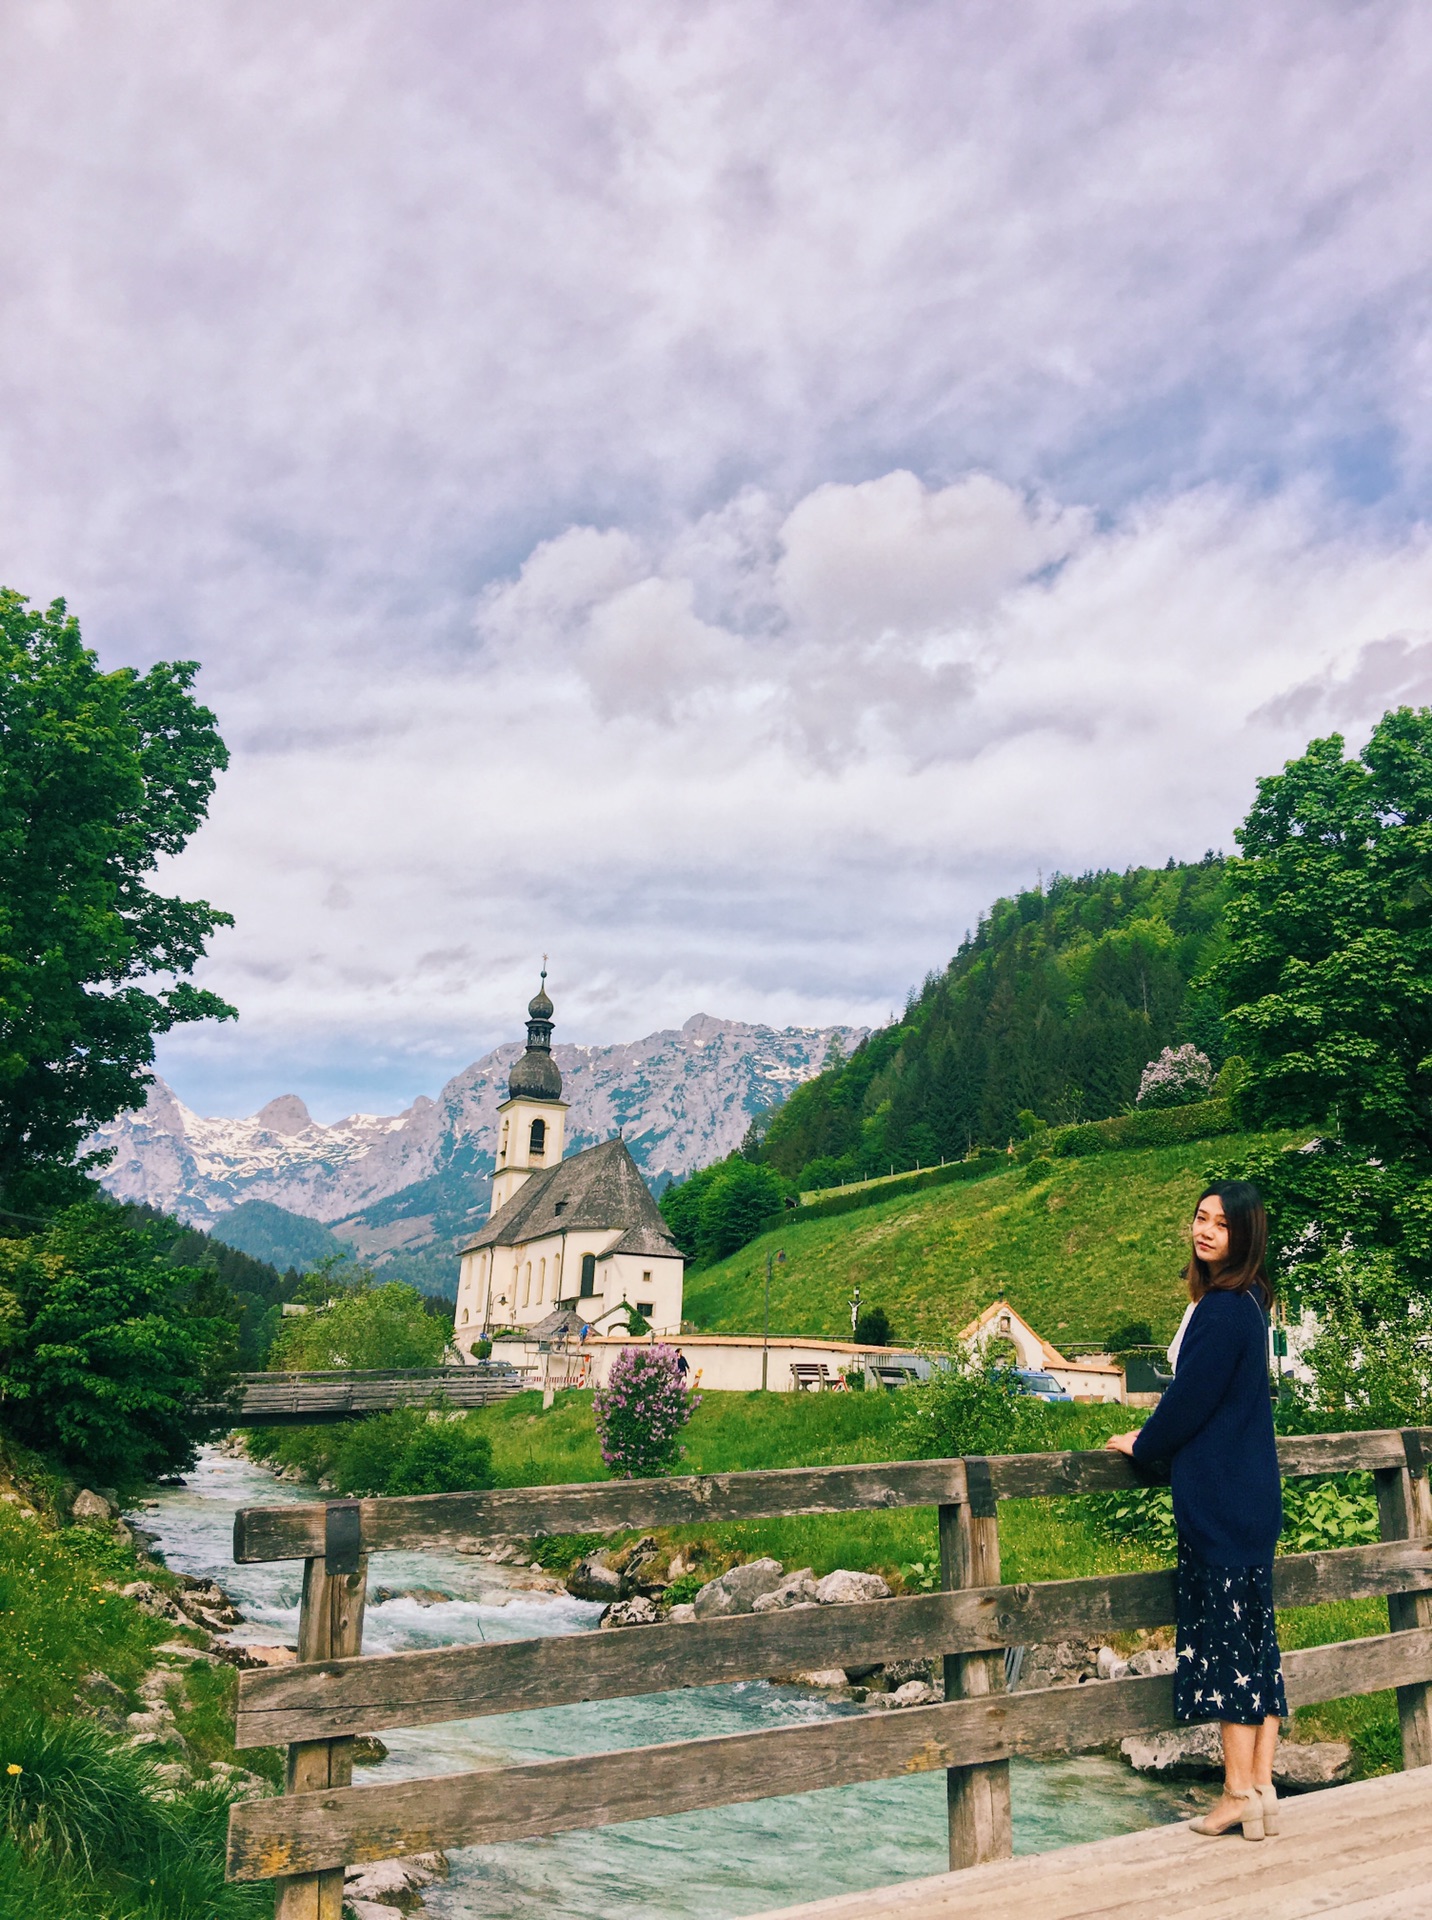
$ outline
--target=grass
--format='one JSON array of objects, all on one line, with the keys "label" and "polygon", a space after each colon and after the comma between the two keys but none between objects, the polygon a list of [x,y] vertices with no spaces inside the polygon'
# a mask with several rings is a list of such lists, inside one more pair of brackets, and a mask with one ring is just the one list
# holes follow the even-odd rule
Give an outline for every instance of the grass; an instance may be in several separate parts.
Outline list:
[{"label": "grass", "polygon": [[770,1298],[772,1329],[784,1336],[850,1338],[849,1299],[858,1285],[864,1307],[883,1306],[900,1341],[939,1345],[1001,1293],[1053,1344],[1103,1342],[1114,1322],[1147,1319],[1157,1339],[1170,1339],[1186,1303],[1178,1276],[1186,1259],[1185,1227],[1210,1165],[1282,1136],[1251,1136],[1029,1164],[963,1183],[895,1197],[855,1213],[803,1221],[798,1214],[718,1264],[686,1276],[684,1314],[701,1331],[748,1332],[761,1324],[767,1253],[784,1250],[786,1262],[774,1268]]}]

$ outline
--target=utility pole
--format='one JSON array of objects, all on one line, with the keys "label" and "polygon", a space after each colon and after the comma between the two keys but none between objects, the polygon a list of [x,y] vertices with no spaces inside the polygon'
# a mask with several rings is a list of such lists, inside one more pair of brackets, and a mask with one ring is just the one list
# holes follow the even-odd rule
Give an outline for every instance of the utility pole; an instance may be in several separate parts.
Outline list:
[{"label": "utility pole", "polygon": [[763,1392],[767,1390],[770,1328],[770,1294],[773,1265],[777,1260],[784,1265],[786,1258],[783,1251],[767,1253],[764,1300],[764,1320],[761,1387]]}]

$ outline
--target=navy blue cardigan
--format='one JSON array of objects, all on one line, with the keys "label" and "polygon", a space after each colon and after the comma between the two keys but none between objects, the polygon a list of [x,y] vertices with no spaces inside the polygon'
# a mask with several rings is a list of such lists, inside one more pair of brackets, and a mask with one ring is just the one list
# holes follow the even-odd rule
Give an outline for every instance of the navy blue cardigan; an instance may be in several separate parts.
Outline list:
[{"label": "navy blue cardigan", "polygon": [[1170,1460],[1175,1519],[1180,1535],[1197,1559],[1212,1566],[1271,1564],[1282,1523],[1282,1503],[1268,1379],[1266,1320],[1256,1300],[1251,1295],[1215,1290],[1205,1293],[1189,1321],[1178,1354],[1174,1379],[1134,1441],[1133,1457],[1139,1464]]}]

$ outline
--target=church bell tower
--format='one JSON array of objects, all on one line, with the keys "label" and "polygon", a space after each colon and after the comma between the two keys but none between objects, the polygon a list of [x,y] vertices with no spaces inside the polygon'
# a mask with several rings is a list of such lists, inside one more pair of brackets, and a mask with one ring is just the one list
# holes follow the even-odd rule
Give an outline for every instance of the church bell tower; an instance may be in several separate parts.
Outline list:
[{"label": "church bell tower", "polygon": [[545,990],[545,957],[538,994],[528,1004],[527,1049],[510,1071],[508,1098],[499,1106],[496,1164],[492,1180],[491,1214],[496,1214],[533,1174],[558,1164],[563,1158],[567,1103],[562,1100],[562,1078],[550,1051],[554,1007]]}]

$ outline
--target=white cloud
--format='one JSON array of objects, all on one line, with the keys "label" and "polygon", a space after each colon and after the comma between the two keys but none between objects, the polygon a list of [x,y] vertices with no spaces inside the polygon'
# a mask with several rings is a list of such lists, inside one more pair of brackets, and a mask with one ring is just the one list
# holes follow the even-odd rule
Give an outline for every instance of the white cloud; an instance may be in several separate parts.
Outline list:
[{"label": "white cloud", "polygon": [[0,14],[6,93],[0,209],[0,578],[40,599],[64,591],[108,662],[197,655],[236,759],[181,875],[241,916],[209,972],[245,1009],[239,1029],[177,1037],[166,1060],[186,1094],[222,1105],[249,1071],[334,1105],[381,1103],[374,1075],[412,1090],[514,1027],[535,953],[553,950],[566,1037],[616,1038],[695,1009],[784,1018],[881,1017],[997,890],[1046,870],[1226,846],[1255,778],[1316,727],[1359,726],[1426,685],[1432,282],[1432,16],[1414,0],[1218,0],[1150,11],[1116,0],[1018,0],[997,9],[863,0],[722,0],[670,10],[617,0],[464,9],[444,0],[45,2]]}]

